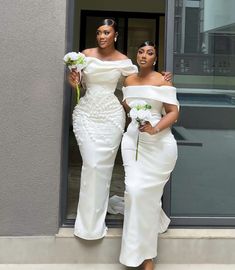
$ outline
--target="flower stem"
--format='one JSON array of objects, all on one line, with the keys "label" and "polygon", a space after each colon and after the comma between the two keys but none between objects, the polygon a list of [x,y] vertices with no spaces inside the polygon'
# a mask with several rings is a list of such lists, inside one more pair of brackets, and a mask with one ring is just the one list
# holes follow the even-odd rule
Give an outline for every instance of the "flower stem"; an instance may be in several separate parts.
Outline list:
[{"label": "flower stem", "polygon": [[136,151],[136,162],[138,158],[138,154],[139,140],[139,131],[138,134],[137,140]]},{"label": "flower stem", "polygon": [[80,89],[78,84],[76,85],[77,97],[77,104],[79,102],[80,96]]}]

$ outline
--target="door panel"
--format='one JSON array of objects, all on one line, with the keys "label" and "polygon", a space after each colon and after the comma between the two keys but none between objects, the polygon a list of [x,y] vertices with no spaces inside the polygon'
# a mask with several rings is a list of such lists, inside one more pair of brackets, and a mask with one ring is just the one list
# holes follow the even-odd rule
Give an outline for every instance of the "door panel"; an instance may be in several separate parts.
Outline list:
[{"label": "door panel", "polygon": [[[235,72],[235,38],[235,19],[227,25],[228,9],[219,1],[174,1],[168,0],[167,43],[167,70],[172,70],[174,74],[174,83],[177,88],[181,108],[179,121],[174,128],[178,133],[180,139],[178,148],[179,152],[179,157],[169,185],[167,186],[164,199],[167,211],[172,221],[171,225],[184,226],[188,225],[199,226],[228,226],[235,225],[235,198],[234,194],[235,184],[235,101],[235,82],[234,78]],[[228,1],[230,6],[235,8],[235,1]],[[195,142],[199,144],[192,145],[191,142]],[[217,17],[218,21],[213,20]]]}]

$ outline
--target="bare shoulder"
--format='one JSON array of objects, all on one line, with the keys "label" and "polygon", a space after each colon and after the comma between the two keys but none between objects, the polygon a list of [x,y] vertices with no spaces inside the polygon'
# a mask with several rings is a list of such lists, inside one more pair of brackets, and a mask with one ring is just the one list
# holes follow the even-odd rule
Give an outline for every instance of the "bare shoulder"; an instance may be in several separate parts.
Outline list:
[{"label": "bare shoulder", "polygon": [[96,50],[98,49],[94,48],[89,48],[82,51],[82,53],[86,55],[84,56],[89,56],[87,57],[91,56],[92,57],[96,55]]},{"label": "bare shoulder", "polygon": [[129,75],[129,76],[125,78],[124,82],[124,86],[127,86],[134,85],[137,79],[137,74],[131,74],[133,75]]},{"label": "bare shoulder", "polygon": [[115,53],[115,60],[124,60],[129,58],[124,54],[123,54],[120,52],[116,50]]},{"label": "bare shoulder", "polygon": [[159,72],[155,72],[155,77],[154,75],[155,79],[154,77],[155,80],[154,85],[161,86],[173,86],[172,82],[170,81],[165,80],[164,76],[160,73]]}]

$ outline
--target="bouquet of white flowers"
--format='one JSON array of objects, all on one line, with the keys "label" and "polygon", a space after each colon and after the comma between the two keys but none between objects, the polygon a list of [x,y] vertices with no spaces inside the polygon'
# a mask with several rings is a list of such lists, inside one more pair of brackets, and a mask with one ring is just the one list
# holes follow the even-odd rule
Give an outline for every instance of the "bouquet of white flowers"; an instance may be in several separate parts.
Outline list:
[{"label": "bouquet of white flowers", "polygon": [[[132,120],[136,121],[138,128],[142,125],[147,121],[149,121],[152,115],[150,109],[151,109],[151,105],[150,105],[146,102],[143,100],[134,100],[129,103],[129,106],[131,109],[129,113],[129,115],[132,119]],[[138,158],[138,152],[139,138],[139,134],[138,132],[136,151],[136,161]]]},{"label": "bouquet of white flowers", "polygon": [[[72,71],[74,70],[79,73],[80,77],[80,82],[81,80],[81,70],[85,67],[87,63],[86,61],[86,57],[83,53],[77,52],[79,53],[74,52],[70,52],[66,54],[63,59],[64,61],[64,62],[71,72]],[[80,91],[79,84],[76,85],[77,95],[77,102],[79,101],[80,95]]]}]

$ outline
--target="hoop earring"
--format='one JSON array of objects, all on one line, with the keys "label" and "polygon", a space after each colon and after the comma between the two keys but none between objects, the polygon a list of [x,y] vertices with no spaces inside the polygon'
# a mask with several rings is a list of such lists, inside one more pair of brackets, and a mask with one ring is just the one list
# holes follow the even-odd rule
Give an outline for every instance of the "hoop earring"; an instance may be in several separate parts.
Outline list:
[{"label": "hoop earring", "polygon": [[154,61],[153,66],[156,64],[156,61]]}]

